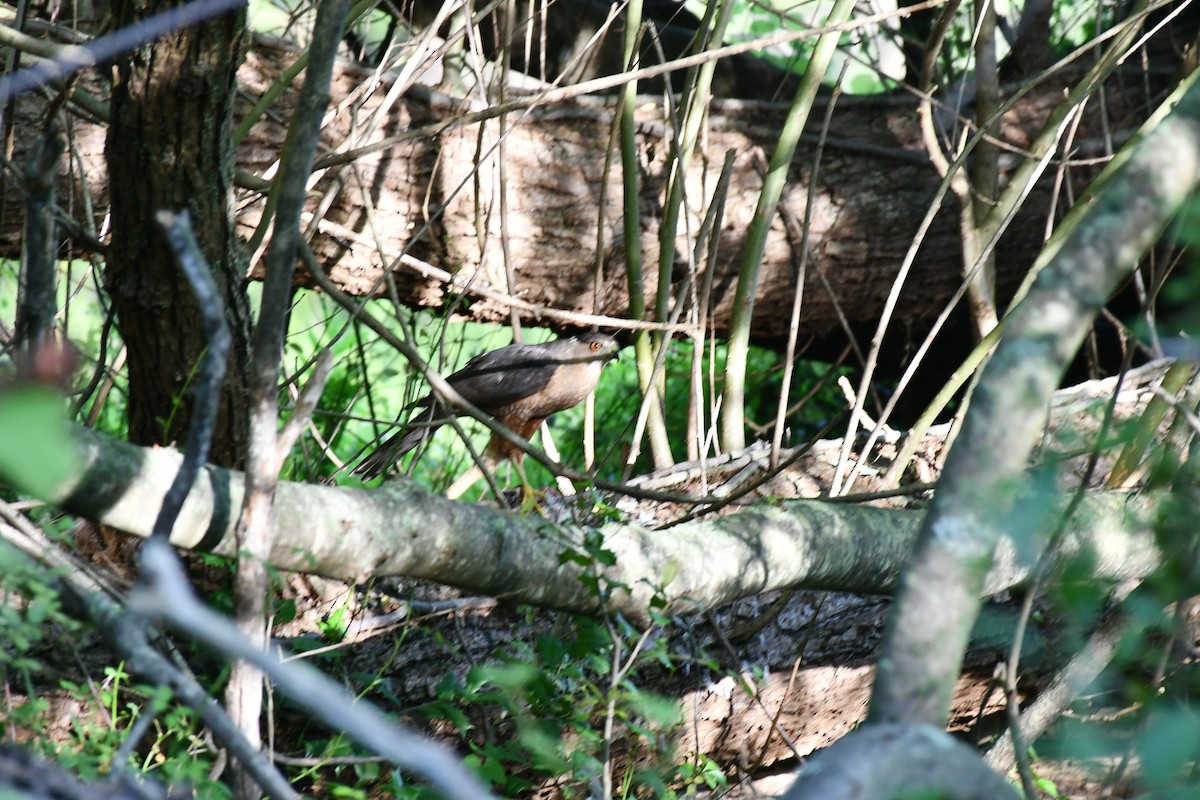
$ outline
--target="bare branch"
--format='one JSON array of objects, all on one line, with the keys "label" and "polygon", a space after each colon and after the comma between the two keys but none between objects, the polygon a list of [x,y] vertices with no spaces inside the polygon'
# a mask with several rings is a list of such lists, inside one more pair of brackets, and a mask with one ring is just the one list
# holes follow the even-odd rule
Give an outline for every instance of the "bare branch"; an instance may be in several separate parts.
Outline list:
[{"label": "bare branch", "polygon": [[190,217],[186,209],[178,214],[164,210],[158,213],[157,218],[191,286],[203,319],[208,343],[199,368],[194,397],[194,408],[181,466],[159,510],[152,537],[168,537],[197,476],[207,462],[216,425],[221,384],[226,371],[232,336],[225,318],[224,305],[208,264],[192,231]]}]

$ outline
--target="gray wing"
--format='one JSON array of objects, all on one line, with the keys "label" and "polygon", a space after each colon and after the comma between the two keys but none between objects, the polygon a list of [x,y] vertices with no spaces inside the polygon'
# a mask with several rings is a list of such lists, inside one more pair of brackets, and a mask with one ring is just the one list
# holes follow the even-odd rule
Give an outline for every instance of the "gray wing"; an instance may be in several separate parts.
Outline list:
[{"label": "gray wing", "polygon": [[[448,377],[447,382],[465,399],[482,410],[491,412],[535,394],[546,387],[559,365],[549,359],[546,345],[521,345],[508,346],[476,356],[462,368]],[[409,420],[405,428],[385,440],[352,470],[352,474],[361,476],[363,480],[370,480],[388,470],[405,454],[429,438],[445,421],[446,411],[431,392],[413,405],[424,409]]]},{"label": "gray wing", "polygon": [[538,393],[546,387],[560,365],[552,360],[546,346],[521,344],[504,347],[478,356],[447,378],[447,382],[466,400],[483,410],[490,412]]}]

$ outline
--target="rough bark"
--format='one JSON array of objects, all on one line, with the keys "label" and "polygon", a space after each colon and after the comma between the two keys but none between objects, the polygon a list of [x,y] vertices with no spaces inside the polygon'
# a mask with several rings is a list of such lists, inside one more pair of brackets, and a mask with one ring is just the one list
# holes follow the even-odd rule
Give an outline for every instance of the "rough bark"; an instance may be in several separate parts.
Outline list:
[{"label": "rough bark", "polygon": [[[387,117],[386,134],[413,132],[412,138],[354,162],[354,170],[331,170],[317,187],[327,192],[339,179],[347,183],[327,214],[315,244],[331,278],[351,294],[384,294],[379,263],[393,264],[405,252],[454,274],[455,285],[420,274],[415,265],[400,263],[394,276],[403,301],[444,308],[471,285],[508,293],[500,238],[507,235],[516,281],[513,293],[534,306],[623,317],[628,314],[621,225],[620,171],[604,174],[607,144],[615,120],[609,102],[565,102],[510,115],[506,147],[508,186],[499,186],[487,157],[499,134],[497,121],[435,130],[464,109],[446,108],[414,91]],[[924,156],[911,97],[842,98],[830,129],[812,215],[811,260],[800,329],[801,338],[839,331],[838,306],[853,325],[873,326],[906,250],[937,187],[938,177]],[[723,221],[710,320],[720,336],[727,330],[744,236],[786,108],[738,101],[718,102],[687,184],[688,231],[698,230],[727,149],[738,153]],[[816,132],[808,132],[799,151],[766,247],[752,335],[761,344],[785,341],[800,245],[797,234],[804,217]],[[897,313],[897,329],[913,328],[937,312],[960,283],[961,250],[954,209],[947,206],[929,235]],[[647,265],[659,264],[658,230],[668,172],[669,132],[660,105],[642,104],[639,117],[643,259]],[[1006,237],[997,259],[1007,267],[1000,282],[1010,289],[1032,262],[1041,242],[1023,232],[1040,228],[1048,209],[1048,195],[1039,191],[1013,227],[1022,234]],[[1005,137],[1021,146],[1060,95],[1051,90],[1025,103],[1009,119]],[[240,150],[240,165],[260,175],[275,157],[284,127],[268,123],[258,130],[263,139]],[[460,312],[485,321],[505,319],[509,309],[502,303],[478,297]],[[678,292],[688,269],[686,241],[676,243],[672,286]],[[346,114],[327,125],[330,145],[338,145],[350,131]],[[648,267],[646,306],[654,307],[655,267]],[[495,215],[500,191],[508,191],[507,220]],[[596,230],[603,210],[603,244],[597,265]],[[256,225],[257,206],[250,205],[240,221]],[[359,80],[343,74],[342,91],[350,92]],[[823,100],[811,116],[823,118]],[[268,62],[257,60],[266,80]],[[249,84],[258,92],[268,84]]]},{"label": "rough bark", "polygon": [[[215,462],[233,465],[242,461],[247,429],[245,404],[248,310],[242,284],[245,265],[231,215],[233,163],[231,140],[234,83],[244,28],[243,12],[176,32],[130,54],[115,69],[106,150],[110,188],[102,208],[110,209],[112,233],[103,279],[117,315],[118,330],[129,351],[129,436],[132,441],[148,444],[170,443],[184,438],[191,416],[186,390],[205,343],[199,312],[154,216],[156,211],[188,209],[201,247],[223,296],[234,340],[212,451]],[[174,4],[170,0],[148,3],[121,0],[114,4],[115,24],[124,27]]]},{"label": "rough bark", "polygon": [[[627,309],[621,239],[619,173],[609,173],[599,272],[596,268],[596,234],[606,149],[613,118],[609,102],[592,99],[559,102],[509,114],[507,185],[499,186],[486,160],[499,128],[496,120],[466,126],[451,121],[465,110],[443,97],[418,88],[407,92],[362,142],[348,137],[387,92],[387,79],[363,98],[369,73],[344,67],[334,79],[334,104],[342,110],[325,122],[324,172],[308,208],[332,201],[313,233],[315,249],[333,280],[352,294],[383,294],[381,265],[395,266],[393,277],[402,300],[419,306],[448,307],[482,321],[507,318],[507,304],[469,293],[479,287],[508,294],[500,236],[508,236],[519,298],[531,306],[621,316]],[[801,341],[839,331],[838,306],[851,324],[872,330],[901,259],[936,189],[938,177],[923,155],[911,96],[841,98],[834,115],[814,203],[811,258],[800,329]],[[756,102],[726,101],[715,103],[711,126],[688,183],[689,229],[695,232],[727,149],[737,154],[714,282],[712,324],[718,335],[726,330],[743,234],[761,182],[760,169],[773,145],[781,109]],[[793,172],[767,245],[752,336],[767,345],[786,339],[806,194],[816,135],[810,132],[795,159]],[[961,250],[953,207],[945,208],[927,237],[896,314],[894,343],[900,348],[960,285]],[[658,224],[670,145],[661,107],[645,103],[639,110],[643,245],[647,264],[658,262]],[[1037,251],[1048,208],[1048,194],[1039,190],[1030,198],[999,250],[1001,295],[1025,274]],[[277,158],[296,93],[292,89],[238,147],[238,166],[252,176],[264,175]],[[1019,149],[1061,96],[1060,85],[1046,85],[1021,100],[1001,123],[1000,136]],[[298,53],[259,41],[238,75],[252,97],[265,90]],[[80,148],[98,215],[108,207],[106,173]],[[249,191],[239,194],[238,232],[248,235],[258,223],[262,199]],[[1133,97],[1113,92],[1108,101],[1109,125],[1120,130],[1141,111],[1129,111]],[[391,136],[391,143],[342,164],[332,153],[351,145],[378,143]],[[452,285],[412,261],[398,261],[404,253],[455,275]],[[1075,150],[1085,155],[1097,117],[1085,118]],[[674,285],[678,289],[686,273],[683,241],[676,246]],[[508,215],[503,225],[495,211],[500,190],[508,191]],[[0,231],[9,253],[15,240],[11,227]],[[539,312],[525,308],[525,320],[539,321]],[[75,135],[88,137],[88,125],[79,123]]]}]

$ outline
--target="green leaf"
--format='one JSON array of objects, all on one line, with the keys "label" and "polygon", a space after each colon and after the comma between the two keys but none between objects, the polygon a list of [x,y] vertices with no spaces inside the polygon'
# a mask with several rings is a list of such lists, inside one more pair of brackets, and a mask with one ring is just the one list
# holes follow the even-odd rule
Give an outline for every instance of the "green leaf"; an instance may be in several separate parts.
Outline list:
[{"label": "green leaf", "polygon": [[1164,789],[1171,785],[1193,759],[1200,746],[1200,715],[1190,709],[1176,708],[1153,714],[1146,729],[1137,745],[1141,757],[1144,779],[1151,788]]},{"label": "green leaf", "polygon": [[1046,794],[1051,798],[1056,799],[1061,796],[1054,781],[1047,778],[1038,777],[1034,781],[1039,790]]},{"label": "green leaf", "polygon": [[51,389],[35,386],[22,386],[0,392],[0,440],[6,444],[0,451],[0,478],[38,497],[52,497],[68,475],[78,456],[63,418],[61,397]]},{"label": "green leaf", "polygon": [[678,724],[681,720],[681,713],[678,702],[670,698],[643,691],[635,690],[628,695],[629,706],[652,723],[662,726],[670,726]]}]

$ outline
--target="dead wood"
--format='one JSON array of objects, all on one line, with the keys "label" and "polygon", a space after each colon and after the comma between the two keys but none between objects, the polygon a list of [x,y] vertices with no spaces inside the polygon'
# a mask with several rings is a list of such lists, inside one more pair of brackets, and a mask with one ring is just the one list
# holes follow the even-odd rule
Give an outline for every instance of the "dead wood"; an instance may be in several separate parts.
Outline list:
[{"label": "dead wood", "polygon": [[[538,106],[468,124],[461,120],[472,108],[419,86],[407,92],[367,131],[365,124],[390,87],[390,78],[343,64],[333,79],[334,114],[327,118],[318,165],[324,167],[312,191],[305,219],[316,251],[334,282],[353,295],[384,295],[384,266],[403,303],[445,309],[480,321],[507,318],[507,304],[472,293],[479,288],[521,299],[526,320],[539,321],[538,308],[622,316],[627,314],[618,170],[605,174],[605,158],[614,118],[610,101],[591,97]],[[839,330],[838,307],[852,326],[873,327],[901,260],[939,183],[919,141],[913,96],[841,98],[828,135],[813,210],[801,337],[823,337]],[[763,102],[716,101],[701,151],[688,178],[688,230],[695,234],[727,149],[737,153],[715,269],[711,321],[719,335],[726,329],[743,239],[784,109]],[[781,342],[786,336],[816,134],[799,151],[767,246],[753,334],[759,342]],[[954,207],[945,205],[927,236],[896,313],[894,330],[919,330],[959,287],[961,251]],[[672,139],[660,104],[648,101],[638,111],[643,245],[647,265],[658,260],[658,227]],[[78,219],[86,188],[99,226],[109,206],[101,124],[76,117],[71,125],[75,160],[61,176],[60,205]],[[999,249],[1001,297],[1022,277],[1038,250],[1049,205],[1053,168],[1022,210]],[[236,151],[242,186],[261,187],[276,162],[296,99],[291,86]],[[999,126],[1011,167],[1062,93],[1062,78],[1039,86],[1017,102]],[[238,73],[245,95],[236,112],[240,117],[299,54],[281,44],[258,39]],[[1105,124],[1119,135],[1135,126],[1149,101],[1111,80]],[[0,253],[17,254],[23,198],[10,183],[3,198]],[[242,188],[237,208],[239,232],[248,237],[260,220],[264,199],[256,190]],[[1097,154],[1101,103],[1091,104],[1074,145],[1076,155]],[[19,106],[18,145],[26,146],[42,101],[26,97]],[[688,243],[682,238],[675,245],[672,285],[679,294],[689,273]],[[506,183],[499,182],[495,161],[503,123]],[[506,238],[516,285],[508,286],[501,238]],[[454,274],[452,286],[423,264]],[[500,216],[499,192],[507,192],[507,215]],[[1074,168],[1073,180],[1090,178],[1088,169]],[[92,81],[90,90],[103,96],[105,87]],[[597,258],[597,225],[604,231]],[[645,286],[656,285],[652,268]]]}]

